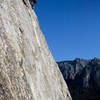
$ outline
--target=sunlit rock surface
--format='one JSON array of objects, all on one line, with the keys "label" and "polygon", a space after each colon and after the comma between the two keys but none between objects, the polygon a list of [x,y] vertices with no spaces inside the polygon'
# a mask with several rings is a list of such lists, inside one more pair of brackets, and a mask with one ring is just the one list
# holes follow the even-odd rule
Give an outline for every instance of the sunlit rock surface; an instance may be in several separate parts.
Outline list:
[{"label": "sunlit rock surface", "polygon": [[38,23],[37,18],[28,0],[0,0],[0,100],[71,100],[71,98],[68,89],[58,68],[49,50],[44,37],[41,31]]}]

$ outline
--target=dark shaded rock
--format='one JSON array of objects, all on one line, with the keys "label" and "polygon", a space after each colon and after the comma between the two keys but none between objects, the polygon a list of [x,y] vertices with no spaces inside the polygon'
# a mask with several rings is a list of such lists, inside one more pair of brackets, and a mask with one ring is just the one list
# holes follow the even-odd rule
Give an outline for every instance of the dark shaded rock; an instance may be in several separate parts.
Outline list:
[{"label": "dark shaded rock", "polygon": [[60,69],[66,82],[68,83],[68,86],[70,90],[73,100],[100,100],[100,94],[99,96],[100,88],[100,59],[95,58],[91,60],[85,60],[78,58],[73,61],[69,61],[57,62]]},{"label": "dark shaded rock", "polygon": [[34,7],[37,2],[37,0],[22,0],[25,6],[28,7],[29,7],[30,4],[33,9]]},{"label": "dark shaded rock", "polygon": [[34,6],[37,2],[37,0],[29,0],[32,7],[33,9],[34,7]]}]

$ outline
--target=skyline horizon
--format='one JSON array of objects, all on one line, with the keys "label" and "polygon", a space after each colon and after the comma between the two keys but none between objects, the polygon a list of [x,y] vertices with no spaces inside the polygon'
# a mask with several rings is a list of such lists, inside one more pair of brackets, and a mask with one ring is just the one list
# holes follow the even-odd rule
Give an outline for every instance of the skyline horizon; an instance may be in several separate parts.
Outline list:
[{"label": "skyline horizon", "polygon": [[62,62],[69,61],[73,61],[77,59],[84,60],[88,60],[86,61],[91,60],[95,59],[95,58],[100,60],[100,58],[94,57],[89,59],[84,58],[86,59],[82,58],[78,58],[70,59],[65,60],[67,59],[59,61],[55,61],[57,62]]}]

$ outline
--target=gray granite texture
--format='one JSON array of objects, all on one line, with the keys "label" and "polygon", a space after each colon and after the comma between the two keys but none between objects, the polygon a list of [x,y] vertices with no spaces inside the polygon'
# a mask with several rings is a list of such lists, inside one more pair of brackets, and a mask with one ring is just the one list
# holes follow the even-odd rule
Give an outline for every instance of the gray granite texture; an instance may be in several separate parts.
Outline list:
[{"label": "gray granite texture", "polygon": [[33,10],[29,0],[0,0],[0,100],[71,100],[71,97],[69,91],[65,82],[59,70],[57,65],[54,60],[48,48],[48,46],[42,33],[39,26],[37,18],[34,11]]}]

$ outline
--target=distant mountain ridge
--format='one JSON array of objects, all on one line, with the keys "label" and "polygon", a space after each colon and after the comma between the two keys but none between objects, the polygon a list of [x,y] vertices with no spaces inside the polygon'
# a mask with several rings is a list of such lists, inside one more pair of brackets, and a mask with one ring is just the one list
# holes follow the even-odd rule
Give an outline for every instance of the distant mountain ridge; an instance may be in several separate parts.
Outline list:
[{"label": "distant mountain ridge", "polygon": [[73,100],[100,100],[100,94],[99,96],[100,90],[100,59],[96,58],[90,60],[86,60],[78,58],[74,59],[76,60],[71,61],[67,61],[57,62],[58,65],[62,73],[64,78],[68,85],[70,91],[73,98]]}]

